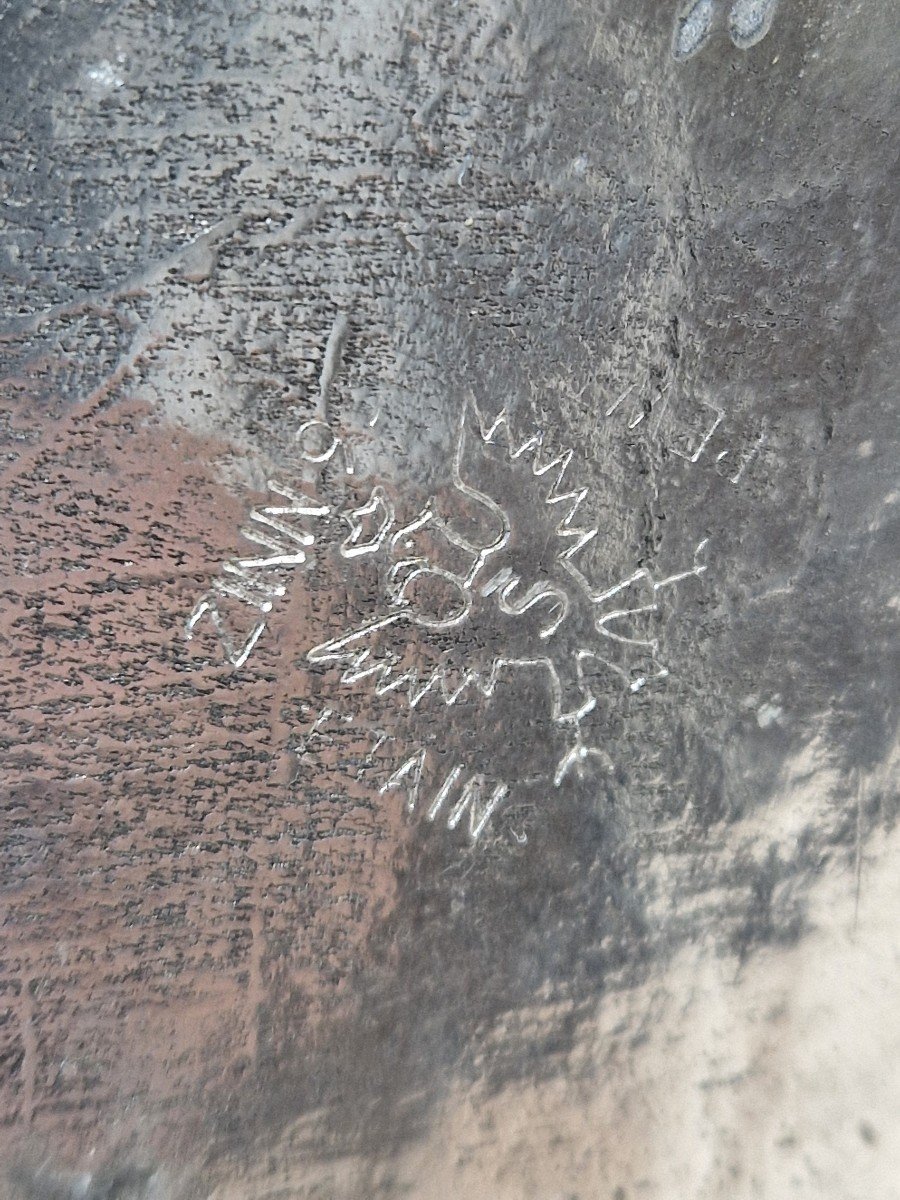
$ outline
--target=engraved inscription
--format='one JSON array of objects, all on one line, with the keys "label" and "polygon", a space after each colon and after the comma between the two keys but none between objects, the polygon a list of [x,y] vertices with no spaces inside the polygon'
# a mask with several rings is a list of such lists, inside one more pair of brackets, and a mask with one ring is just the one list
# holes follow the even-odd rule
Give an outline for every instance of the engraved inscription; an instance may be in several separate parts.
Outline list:
[{"label": "engraved inscription", "polygon": [[[327,502],[308,489],[270,479],[269,502],[252,509],[241,533],[253,551],[228,560],[186,620],[188,638],[207,620],[219,638],[225,657],[237,669],[244,667],[297,572],[309,569],[316,544],[347,572],[365,572],[367,603],[375,606],[362,620],[310,646],[304,656],[310,669],[334,673],[335,687],[365,691],[409,714],[434,704],[473,731],[472,759],[449,760],[424,741],[401,747],[393,763],[379,759],[380,795],[403,794],[407,812],[478,840],[500,808],[517,800],[523,781],[555,789],[590,772],[612,770],[599,701],[635,694],[669,677],[660,641],[669,594],[707,571],[707,540],[699,540],[681,568],[658,577],[645,566],[604,577],[614,559],[591,512],[595,500],[577,480],[574,450],[552,448],[541,429],[517,438],[506,409],[488,417],[472,395],[462,406],[446,486],[409,510],[385,483],[357,480],[346,443],[323,419],[308,420],[295,434],[302,462],[338,473]],[[740,452],[723,442],[724,414],[719,406],[701,400],[680,411],[675,429],[662,396],[654,423],[668,419],[670,451],[687,466],[708,461],[718,476],[738,484],[762,450],[766,431]],[[513,709],[539,709],[544,731],[522,765],[510,762],[505,716],[480,724],[477,713],[514,696]],[[627,390],[604,411],[634,429],[648,415]],[[226,602],[249,614],[246,629],[232,629],[223,612]],[[395,738],[382,730],[370,757]]]},{"label": "engraved inscription", "polygon": [[[223,564],[221,576],[214,581],[209,592],[198,602],[187,621],[187,632],[190,637],[200,621],[207,616],[216,627],[228,660],[237,668],[244,664],[266,626],[266,617],[272,610],[275,600],[283,596],[287,590],[286,569],[300,566],[307,561],[307,551],[315,540],[308,528],[308,520],[328,514],[328,508],[274,480],[269,480],[267,490],[288,503],[267,505],[252,509],[248,524],[240,531],[243,537],[267,553],[232,559]],[[237,645],[226,627],[220,609],[220,600],[229,596],[258,611],[259,616],[243,642]]]},{"label": "engraved inscription", "polygon": [[[349,530],[338,550],[345,559],[368,557],[377,562],[384,605],[383,612],[312,647],[306,656],[311,664],[335,664],[344,686],[366,681],[378,697],[393,693],[412,710],[430,698],[449,707],[474,698],[487,701],[522,675],[540,679],[551,719],[562,735],[544,772],[555,787],[592,760],[608,763],[606,751],[587,740],[583,723],[596,706],[595,680],[633,693],[669,674],[660,657],[659,636],[650,629],[664,591],[707,570],[702,540],[684,569],[657,580],[643,567],[611,581],[595,582],[587,573],[579,555],[599,536],[599,528],[583,518],[589,491],[570,478],[574,452],[549,450],[540,431],[517,441],[506,410],[487,420],[473,398],[463,406],[453,461],[451,494],[435,495],[423,511],[402,517],[377,484],[365,502],[338,515]],[[470,836],[476,839],[511,790],[508,782],[457,762],[436,783],[424,808],[429,821],[441,816],[452,830],[468,811]],[[396,769],[382,790],[406,788],[410,812],[418,807],[427,752],[420,748]],[[406,649],[414,627],[422,638],[452,630],[458,638],[433,666],[409,661]]]},{"label": "engraved inscription", "polygon": [[[245,664],[265,629],[276,601],[286,595],[292,570],[306,564],[309,550],[315,542],[314,528],[317,520],[330,514],[330,506],[277,480],[268,480],[268,491],[280,501],[251,509],[247,524],[239,531],[246,540],[265,552],[230,559],[222,565],[220,575],[196,604],[186,622],[186,635],[190,639],[201,621],[209,620],[214,627],[227,660],[238,669]],[[318,465],[329,463],[340,455],[346,475],[353,475],[352,460],[342,440],[322,420],[314,419],[302,424],[295,434],[301,461]],[[222,611],[222,603],[227,598],[251,609],[251,626],[239,635],[230,629]]]}]

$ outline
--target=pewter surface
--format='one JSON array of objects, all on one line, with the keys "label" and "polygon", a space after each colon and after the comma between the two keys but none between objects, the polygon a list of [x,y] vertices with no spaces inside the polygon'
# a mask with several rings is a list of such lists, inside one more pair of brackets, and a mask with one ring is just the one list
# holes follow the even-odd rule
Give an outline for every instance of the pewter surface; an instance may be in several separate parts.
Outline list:
[{"label": "pewter surface", "polygon": [[256,1200],[414,1196],[887,1199],[900,1170],[895,992],[897,511],[896,107],[891,82],[898,17],[889,3],[594,4],[566,2],[117,3],[0,4],[2,581],[2,923],[0,927],[0,1195],[27,1197]]}]

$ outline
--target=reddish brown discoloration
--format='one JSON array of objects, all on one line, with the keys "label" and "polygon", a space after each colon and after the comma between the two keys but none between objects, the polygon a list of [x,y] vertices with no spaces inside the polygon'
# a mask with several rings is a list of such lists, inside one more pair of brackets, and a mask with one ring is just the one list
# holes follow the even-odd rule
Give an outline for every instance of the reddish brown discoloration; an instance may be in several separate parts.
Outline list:
[{"label": "reddish brown discoloration", "polygon": [[283,996],[305,996],[316,1009],[345,977],[360,937],[392,892],[385,863],[398,835],[358,783],[354,800],[336,766],[330,784],[342,799],[328,802],[329,780],[317,778],[319,801],[307,794],[309,764],[294,762],[288,748],[294,720],[312,722],[316,710],[304,708],[310,683],[294,665],[312,639],[301,576],[243,672],[226,665],[211,627],[199,628],[192,644],[184,640],[184,620],[225,557],[237,550],[249,500],[231,494],[216,479],[217,447],[157,423],[141,405],[97,399],[58,421],[7,473],[0,502],[9,516],[3,539],[3,675],[0,728],[4,743],[4,931],[6,954],[0,985],[6,1020],[2,1110],[16,1131],[65,1127],[76,1160],[116,1114],[115,1141],[133,1128],[188,1129],[219,1089],[232,1087],[282,1040],[289,1013],[268,1008],[274,971]]}]

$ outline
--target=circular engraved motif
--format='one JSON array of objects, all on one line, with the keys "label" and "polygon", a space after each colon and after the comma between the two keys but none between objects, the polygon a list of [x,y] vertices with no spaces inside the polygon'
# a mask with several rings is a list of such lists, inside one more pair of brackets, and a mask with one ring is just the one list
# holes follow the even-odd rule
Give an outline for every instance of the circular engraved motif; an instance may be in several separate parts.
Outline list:
[{"label": "circular engraved motif", "polygon": [[[266,627],[270,612],[287,591],[291,572],[325,549],[338,570],[331,590],[354,599],[348,607],[364,613],[306,650],[306,666],[331,678],[334,696],[326,710],[359,691],[388,704],[396,728],[388,734],[379,725],[373,741],[400,749],[383,759],[379,793],[401,792],[407,810],[477,841],[501,808],[525,811],[570,778],[614,768],[606,745],[611,704],[668,678],[661,647],[665,597],[673,588],[706,572],[704,538],[681,569],[657,578],[643,565],[611,578],[597,578],[585,558],[603,532],[590,518],[590,490],[579,484],[574,451],[551,446],[540,429],[518,435],[505,408],[489,417],[473,395],[462,404],[447,484],[420,506],[411,508],[384,482],[374,482],[362,498],[348,487],[354,464],[340,437],[317,420],[302,427],[304,461],[318,466],[336,461],[345,496],[330,503],[273,479],[268,485],[275,502],[255,508],[241,533],[261,552],[232,560],[187,620],[189,637],[203,618],[212,620],[233,666],[243,667]],[[221,612],[223,600],[240,602],[256,612],[255,621],[241,640],[231,636]],[[715,412],[711,424],[697,442],[675,454],[695,462],[722,420]],[[446,739],[448,718],[455,731]],[[309,732],[320,728],[321,712]]]}]

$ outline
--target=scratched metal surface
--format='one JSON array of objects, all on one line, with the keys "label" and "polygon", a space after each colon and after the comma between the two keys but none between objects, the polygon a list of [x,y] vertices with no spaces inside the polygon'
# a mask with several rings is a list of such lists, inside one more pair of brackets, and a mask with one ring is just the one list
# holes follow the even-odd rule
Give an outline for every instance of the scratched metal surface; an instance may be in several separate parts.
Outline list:
[{"label": "scratched metal surface", "polygon": [[892,1197],[900,1175],[897,972],[897,605],[896,6],[819,0],[662,3],[221,0],[21,3],[0,4],[2,541],[0,1056],[0,1195],[63,1200],[438,1197],[535,1198]]}]

